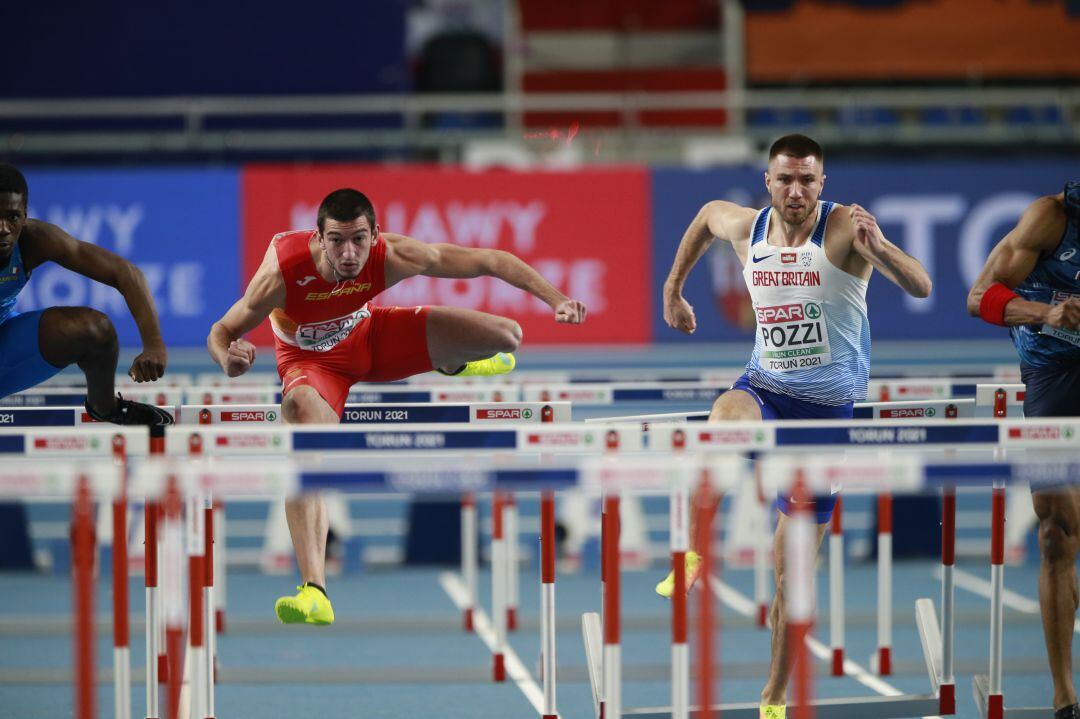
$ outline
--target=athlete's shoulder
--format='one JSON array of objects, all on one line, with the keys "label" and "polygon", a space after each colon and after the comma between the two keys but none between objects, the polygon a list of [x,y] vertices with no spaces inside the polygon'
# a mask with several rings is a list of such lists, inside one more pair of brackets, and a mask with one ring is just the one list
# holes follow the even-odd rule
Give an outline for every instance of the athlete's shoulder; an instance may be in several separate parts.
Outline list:
[{"label": "athlete's shoulder", "polygon": [[702,210],[709,228],[713,235],[721,239],[732,240],[744,239],[749,236],[754,222],[760,211],[756,209],[742,206],[730,201],[720,200],[713,200],[705,204]]}]

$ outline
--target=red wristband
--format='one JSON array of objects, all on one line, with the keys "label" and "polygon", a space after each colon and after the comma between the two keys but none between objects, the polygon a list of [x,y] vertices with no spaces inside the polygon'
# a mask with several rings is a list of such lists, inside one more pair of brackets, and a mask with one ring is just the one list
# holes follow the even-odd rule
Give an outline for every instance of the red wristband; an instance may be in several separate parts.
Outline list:
[{"label": "red wristband", "polygon": [[1004,319],[1004,315],[1007,304],[1019,296],[1002,283],[998,282],[988,287],[981,300],[979,310],[981,318],[988,323],[1001,326],[1007,326]]}]

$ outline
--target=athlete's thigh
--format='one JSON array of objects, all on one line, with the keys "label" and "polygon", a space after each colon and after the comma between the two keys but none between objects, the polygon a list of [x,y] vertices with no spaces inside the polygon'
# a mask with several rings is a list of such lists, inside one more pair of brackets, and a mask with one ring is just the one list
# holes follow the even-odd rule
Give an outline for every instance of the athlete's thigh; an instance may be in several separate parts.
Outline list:
[{"label": "athlete's thigh", "polygon": [[33,387],[59,372],[63,369],[50,364],[41,354],[39,340],[39,327],[42,310],[17,315],[0,324],[0,398]]},{"label": "athlete's thigh", "polygon": [[728,389],[715,401],[709,417],[709,422],[720,421],[759,421],[763,419],[761,406],[756,398],[747,391],[739,389]]},{"label": "athlete's thigh", "polygon": [[461,308],[434,306],[429,308],[427,327],[427,342],[429,354],[435,366],[442,366],[443,362],[464,355],[485,354],[513,350],[521,338],[520,328],[514,320],[487,313]]},{"label": "athlete's thigh", "polygon": [[412,307],[377,307],[372,310],[371,325],[367,339],[367,350],[369,357],[369,367],[365,374],[357,379],[369,382],[391,382],[433,370],[428,337],[429,314],[437,308],[425,306]]},{"label": "athlete's thigh", "polygon": [[282,413],[284,421],[294,423],[336,422],[340,419],[352,382],[351,378],[334,367],[333,358],[297,349],[278,347],[276,355],[279,375],[282,379]]}]

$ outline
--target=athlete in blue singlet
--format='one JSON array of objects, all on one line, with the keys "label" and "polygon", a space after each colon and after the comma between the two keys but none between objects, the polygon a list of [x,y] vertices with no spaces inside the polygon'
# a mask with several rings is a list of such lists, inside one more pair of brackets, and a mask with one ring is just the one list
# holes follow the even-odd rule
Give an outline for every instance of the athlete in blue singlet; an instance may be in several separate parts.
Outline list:
[{"label": "athlete in blue singlet", "polygon": [[[969,313],[991,323],[1009,327],[1021,361],[1021,374],[1026,387],[1024,409],[1026,417],[1080,416],[1080,182],[1068,182],[1061,194],[1039,198],[1028,207],[1016,227],[995,246],[967,299]],[[1074,487],[1065,491],[1033,491],[1033,502],[1039,522],[1039,541],[1041,558],[1039,591],[1043,625],[1054,688],[1053,703],[1057,719],[1080,719],[1080,709],[1072,676],[1071,643],[1079,600],[1075,562],[1080,546],[1080,490]]]},{"label": "athlete in blue singlet", "polygon": [[116,288],[123,296],[139,328],[144,348],[128,372],[135,381],[153,381],[163,376],[167,357],[151,295],[141,272],[127,260],[97,246],[76,240],[53,224],[27,218],[28,186],[22,174],[13,166],[0,163],[0,398],[35,386],[73,363],[85,372],[87,383],[86,409],[94,419],[122,424],[171,424],[171,416],[156,407],[123,399],[113,393],[119,342],[114,328],[107,315],[88,307],[57,307],[20,314],[14,310],[18,293],[26,285],[34,269],[49,260],[89,278]]},{"label": "athlete in blue singlet", "polygon": [[[709,421],[743,421],[851,418],[854,401],[865,398],[869,374],[870,340],[864,293],[874,268],[913,297],[928,297],[932,281],[918,261],[885,239],[873,216],[857,205],[845,206],[819,201],[824,181],[822,148],[804,135],[788,135],[771,146],[765,181],[771,200],[769,208],[757,210],[719,201],[707,203],[687,229],[664,287],[664,316],[669,326],[690,334],[697,327],[693,311],[681,294],[688,273],[716,237],[731,243],[744,268],[743,273],[758,320],[755,345],[744,375],[716,400]],[[789,668],[783,593],[784,537],[791,506],[786,496],[778,498],[780,514],[774,541],[777,592],[772,609],[772,655],[769,677],[761,694],[761,718],[784,719]],[[832,512],[834,499],[827,496],[816,501],[819,545]],[[688,552],[688,586],[699,571]],[[659,594],[671,595],[671,577],[656,587]]]}]

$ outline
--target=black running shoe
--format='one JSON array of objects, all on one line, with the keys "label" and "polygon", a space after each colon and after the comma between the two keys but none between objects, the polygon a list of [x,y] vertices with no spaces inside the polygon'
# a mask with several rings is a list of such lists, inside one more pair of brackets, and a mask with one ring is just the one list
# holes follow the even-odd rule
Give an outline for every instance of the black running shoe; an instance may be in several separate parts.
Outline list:
[{"label": "black running shoe", "polygon": [[1055,719],[1080,719],[1080,704],[1074,704],[1055,711]]},{"label": "black running shoe", "polygon": [[118,392],[117,401],[111,413],[107,415],[100,415],[92,409],[88,402],[85,403],[85,408],[90,417],[96,421],[107,422],[120,425],[135,425],[158,426],[173,425],[174,421],[171,415],[163,409],[147,404],[124,399]]}]

